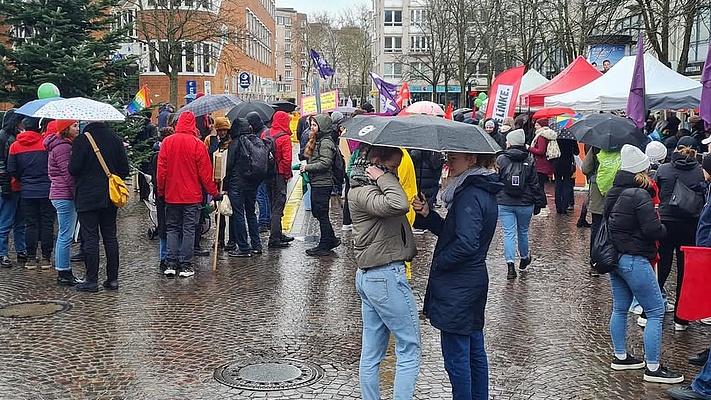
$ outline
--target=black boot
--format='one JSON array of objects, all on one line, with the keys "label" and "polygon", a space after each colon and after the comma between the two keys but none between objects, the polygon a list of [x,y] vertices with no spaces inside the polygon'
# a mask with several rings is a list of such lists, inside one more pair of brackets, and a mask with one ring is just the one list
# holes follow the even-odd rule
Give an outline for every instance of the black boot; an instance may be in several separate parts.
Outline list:
[{"label": "black boot", "polygon": [[529,255],[527,258],[523,259],[520,260],[519,268],[520,270],[524,270],[531,264],[532,260],[532,256]]},{"label": "black boot", "polygon": [[510,262],[508,263],[507,264],[508,268],[507,279],[515,279],[517,276],[514,263]]},{"label": "black boot", "polygon": [[58,271],[57,284],[61,286],[73,286],[84,282],[80,279],[75,277],[71,270],[61,270],[63,271]]}]

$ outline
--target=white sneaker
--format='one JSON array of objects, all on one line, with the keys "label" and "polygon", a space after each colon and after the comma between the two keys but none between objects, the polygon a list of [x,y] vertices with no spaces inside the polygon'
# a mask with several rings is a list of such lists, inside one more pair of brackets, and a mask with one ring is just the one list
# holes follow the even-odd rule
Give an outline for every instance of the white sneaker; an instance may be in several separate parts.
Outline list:
[{"label": "white sneaker", "polygon": [[675,311],[675,307],[674,303],[668,302],[667,302],[665,306],[665,312],[668,313],[672,313]]},{"label": "white sneaker", "polygon": [[414,235],[421,235],[425,233],[426,231],[423,229],[413,229],[412,231]]},{"label": "white sneaker", "polygon": [[641,307],[639,304],[632,308],[631,312],[637,315],[641,315],[643,311],[642,305]]},{"label": "white sneaker", "polygon": [[707,318],[706,318],[699,320],[699,322],[705,325],[711,325],[711,317]]},{"label": "white sneaker", "polygon": [[341,229],[343,230],[341,231],[352,231],[353,227],[352,223],[347,225],[343,225]]},{"label": "white sneaker", "polygon": [[640,316],[640,317],[637,318],[637,325],[644,328],[645,326],[646,328],[647,320],[647,319]]},{"label": "white sneaker", "polygon": [[688,325],[678,324],[679,323],[674,323],[674,330],[677,331],[685,331],[688,329]]}]

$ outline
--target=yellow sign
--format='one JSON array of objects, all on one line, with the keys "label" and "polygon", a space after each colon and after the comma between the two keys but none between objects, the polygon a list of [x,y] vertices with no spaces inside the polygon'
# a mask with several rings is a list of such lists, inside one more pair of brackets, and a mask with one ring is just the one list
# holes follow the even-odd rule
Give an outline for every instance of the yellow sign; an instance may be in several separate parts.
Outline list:
[{"label": "yellow sign", "polygon": [[[334,90],[327,92],[321,93],[320,97],[321,101],[321,111],[324,112],[331,111],[338,107],[339,101],[339,95],[338,90]],[[317,114],[316,96],[303,97],[301,103],[301,115],[305,116]]]},{"label": "yellow sign", "polygon": [[374,97],[378,95],[379,93],[379,91],[377,90],[371,90],[370,93],[370,95]]}]

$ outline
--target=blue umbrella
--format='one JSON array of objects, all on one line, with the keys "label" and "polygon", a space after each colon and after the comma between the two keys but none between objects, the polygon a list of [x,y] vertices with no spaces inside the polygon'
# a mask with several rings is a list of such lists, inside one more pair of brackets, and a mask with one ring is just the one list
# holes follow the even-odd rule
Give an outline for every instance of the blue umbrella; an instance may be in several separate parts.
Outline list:
[{"label": "blue umbrella", "polygon": [[31,116],[36,112],[43,106],[48,103],[59,100],[63,100],[63,97],[52,97],[54,98],[49,98],[33,100],[26,103],[15,111],[16,113],[24,115]]}]

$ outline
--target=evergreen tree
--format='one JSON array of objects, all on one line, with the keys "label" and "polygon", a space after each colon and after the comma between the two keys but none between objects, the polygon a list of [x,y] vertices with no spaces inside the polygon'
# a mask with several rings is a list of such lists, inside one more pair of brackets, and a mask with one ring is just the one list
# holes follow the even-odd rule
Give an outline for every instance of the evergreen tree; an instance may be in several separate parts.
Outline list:
[{"label": "evergreen tree", "polygon": [[[3,28],[0,32],[0,76],[6,84],[0,90],[0,100],[19,105],[36,98],[36,87],[45,82],[55,83],[64,97],[84,96],[101,99],[120,93],[123,98],[131,96],[137,89],[135,58],[120,58],[115,56],[120,44],[126,41],[126,28],[116,29],[117,15],[111,12],[119,4],[118,0],[3,0],[0,4],[0,17],[3,21]],[[135,85],[132,89],[127,85]]]}]

